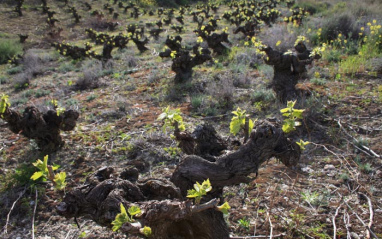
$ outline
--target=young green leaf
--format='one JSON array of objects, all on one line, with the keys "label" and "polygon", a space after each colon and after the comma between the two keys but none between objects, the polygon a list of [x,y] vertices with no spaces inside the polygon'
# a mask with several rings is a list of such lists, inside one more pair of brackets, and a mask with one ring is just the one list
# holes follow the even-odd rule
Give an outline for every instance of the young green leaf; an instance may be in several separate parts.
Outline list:
[{"label": "young green leaf", "polygon": [[162,128],[165,132],[167,127],[171,127],[171,128],[175,127],[175,123],[177,123],[180,131],[184,131],[185,130],[185,126],[182,119],[181,112],[179,109],[171,110],[169,106],[165,108],[164,108],[162,113],[161,113],[157,119],[157,120],[162,121],[164,121],[164,124]]},{"label": "young green leaf", "polygon": [[239,119],[232,119],[231,123],[230,124],[230,132],[234,135],[235,135],[240,131],[241,127],[241,123]]},{"label": "young green leaf", "polygon": [[301,150],[305,150],[305,146],[311,143],[308,141],[304,141],[301,139],[300,138],[300,142],[296,142],[300,147]]},{"label": "young green leaf", "polygon": [[61,107],[57,107],[59,108],[56,108],[56,112],[57,116],[60,116],[64,111],[65,113],[65,108]]},{"label": "young green leaf", "polygon": [[39,172],[36,172],[32,175],[30,179],[34,180],[35,181],[44,176],[43,172],[41,171],[37,171]]},{"label": "young green leaf", "polygon": [[208,179],[204,181],[203,182],[201,186],[202,188],[205,192],[208,192],[212,190],[212,187],[209,179]]},{"label": "young green leaf", "polygon": [[211,183],[210,182],[208,178],[207,180],[203,181],[202,185],[198,182],[197,181],[194,185],[194,189],[191,189],[187,191],[187,197],[190,198],[195,198],[195,203],[198,204],[199,204],[202,197],[203,196],[207,194],[207,192],[211,191],[212,189]]},{"label": "young green leaf", "polygon": [[0,104],[0,114],[3,114],[5,111],[10,105],[8,101],[9,96],[4,94],[2,94]]},{"label": "young green leaf", "polygon": [[55,182],[55,188],[58,190],[64,190],[66,186],[67,183],[65,182],[66,178],[66,174],[65,172],[61,172],[57,174],[56,173],[53,181]]},{"label": "young green leaf", "polygon": [[249,118],[248,125],[249,135],[250,135],[254,127],[254,121],[250,119]]},{"label": "young green leaf", "polygon": [[32,180],[36,180],[42,177],[44,179],[46,179],[48,176],[49,172],[48,167],[48,162],[47,164],[48,159],[48,155],[46,155],[42,162],[39,158],[35,163],[32,163],[35,167],[39,169],[40,171],[34,173],[31,177]]},{"label": "young green leaf", "polygon": [[152,235],[152,231],[150,227],[144,226],[145,227],[140,229],[140,233],[147,237],[150,237]]},{"label": "young green leaf", "polygon": [[228,203],[229,202],[226,202],[220,206],[217,207],[219,211],[220,211],[224,214],[228,214],[228,210],[231,208]]},{"label": "young green leaf", "polygon": [[129,208],[128,211],[129,215],[132,216],[138,215],[141,214],[141,209],[137,206],[133,206]]},{"label": "young green leaf", "polygon": [[232,117],[230,124],[230,132],[234,135],[236,135],[242,128],[243,130],[245,126],[246,114],[246,110],[242,110],[238,107],[236,111],[232,111],[232,115],[233,114],[236,116]]},{"label": "young green leaf", "polygon": [[282,124],[282,129],[284,133],[289,133],[295,130],[295,123],[294,121],[289,119],[285,119],[283,125]]},{"label": "young green leaf", "polygon": [[113,225],[112,229],[113,231],[117,231],[124,223],[132,221],[131,220],[129,216],[128,216],[125,208],[123,204],[121,203],[120,202],[120,207],[121,213],[117,214],[117,215],[115,219],[111,224]]},{"label": "young green leaf", "polygon": [[297,129],[295,127],[302,125],[300,124],[302,123],[298,121],[298,119],[302,119],[304,110],[302,109],[294,109],[294,108],[296,101],[288,101],[287,104],[287,108],[284,108],[280,110],[280,111],[284,117],[285,116],[286,118],[283,123],[282,129],[284,133],[289,133]]},{"label": "young green leaf", "polygon": [[190,189],[188,190],[187,191],[187,197],[190,198],[195,198],[199,196],[199,192],[198,192],[194,189]]}]

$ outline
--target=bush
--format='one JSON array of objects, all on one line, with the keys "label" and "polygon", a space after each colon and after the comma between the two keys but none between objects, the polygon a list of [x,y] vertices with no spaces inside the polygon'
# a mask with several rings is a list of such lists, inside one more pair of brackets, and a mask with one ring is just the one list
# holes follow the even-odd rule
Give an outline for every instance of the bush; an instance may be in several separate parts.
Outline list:
[{"label": "bush", "polygon": [[303,1],[305,2],[300,2],[295,4],[292,8],[302,8],[307,11],[311,14],[319,13],[325,11],[328,7],[328,3],[318,3],[315,1]]},{"label": "bush", "polygon": [[251,96],[251,101],[254,102],[271,102],[275,100],[276,99],[274,94],[272,90],[271,89],[267,89],[262,88],[255,90],[255,91]]},{"label": "bush", "polygon": [[330,42],[331,40],[335,40],[340,33],[346,37],[347,38],[358,39],[360,30],[358,28],[355,21],[354,16],[353,16],[349,13],[343,13],[339,15],[333,15],[332,17],[328,17],[324,23],[322,28],[322,32],[321,36],[323,42]]},{"label": "bush", "polygon": [[38,54],[32,50],[30,50],[26,52],[24,57],[23,58],[24,71],[27,71],[34,76],[35,76],[42,73],[43,71],[43,63]]},{"label": "bush", "polygon": [[97,60],[88,60],[83,63],[82,70],[83,76],[79,78],[76,82],[75,88],[81,90],[98,88],[100,84],[100,82],[98,81],[101,76],[103,76],[104,71],[103,70],[102,62]]},{"label": "bush", "polygon": [[340,50],[336,49],[333,49],[326,51],[323,53],[323,57],[322,57],[323,59],[328,61],[329,63],[332,62],[339,62],[341,60],[342,52]]},{"label": "bush", "polygon": [[21,54],[22,52],[22,45],[17,41],[13,39],[0,39],[0,64],[6,64],[9,59],[18,54]]},{"label": "bush", "polygon": [[259,36],[260,39],[264,44],[269,46],[275,49],[283,52],[288,50],[294,45],[296,38],[297,37],[295,33],[291,31],[288,31],[288,26],[286,25],[276,25],[276,24],[271,27],[267,28],[265,28],[261,32]]}]

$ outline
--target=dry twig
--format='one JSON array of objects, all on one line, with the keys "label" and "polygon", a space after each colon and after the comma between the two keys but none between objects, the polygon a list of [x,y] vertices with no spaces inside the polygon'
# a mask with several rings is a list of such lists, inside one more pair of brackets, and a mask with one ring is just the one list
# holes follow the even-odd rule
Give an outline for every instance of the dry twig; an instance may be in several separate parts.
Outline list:
[{"label": "dry twig", "polygon": [[337,229],[335,221],[338,214],[340,208],[342,207],[343,203],[341,203],[337,208],[335,212],[335,214],[332,219],[333,225],[333,239],[336,239],[337,231]]},{"label": "dry twig", "polygon": [[[369,156],[373,156],[379,158],[381,158],[381,156],[377,154],[371,149],[363,145],[359,146],[361,147],[365,150],[361,150],[362,152],[367,151]],[[352,136],[345,130],[340,121],[340,118],[339,120],[338,118],[337,123],[340,127],[340,128],[347,136],[351,138],[354,142],[359,143],[359,141]],[[354,144],[351,145],[355,146]],[[357,147],[358,149],[360,148],[358,147]]]},{"label": "dry twig", "polygon": [[347,212],[345,212],[343,216],[343,219],[347,233],[347,239],[351,239],[351,238],[350,234],[351,236],[350,230],[349,230],[350,218]]},{"label": "dry twig", "polygon": [[376,239],[379,239],[371,229],[368,225],[366,225],[364,221],[359,216],[350,206],[344,199],[344,202],[347,206],[353,213],[361,223],[367,230],[369,232],[370,236]]},{"label": "dry twig", "polygon": [[35,199],[34,208],[32,220],[32,239],[34,239],[35,238],[34,233],[35,229],[34,228],[35,217],[37,206],[38,192],[36,187],[35,192]]},{"label": "dry twig", "polygon": [[[371,200],[368,196],[362,193],[359,193],[366,198],[368,202],[370,215],[369,220],[368,227],[371,228],[373,223],[373,218],[374,214]],[[371,233],[368,229],[367,234],[367,238],[370,238],[370,233]]]},{"label": "dry twig", "polygon": [[[243,239],[258,238],[267,238],[270,236],[266,235],[260,235],[256,236],[245,236],[241,237],[241,236],[234,237],[230,237],[230,239]],[[273,238],[277,238],[281,237],[286,236],[286,233],[279,233],[281,234],[274,235]]]},{"label": "dry twig", "polygon": [[16,204],[25,193],[27,189],[27,187],[25,186],[23,191],[20,193],[18,198],[14,201],[10,210],[8,214],[7,213],[7,218],[6,223],[4,227],[4,233],[7,234],[7,229],[10,218],[10,215],[14,208]]}]

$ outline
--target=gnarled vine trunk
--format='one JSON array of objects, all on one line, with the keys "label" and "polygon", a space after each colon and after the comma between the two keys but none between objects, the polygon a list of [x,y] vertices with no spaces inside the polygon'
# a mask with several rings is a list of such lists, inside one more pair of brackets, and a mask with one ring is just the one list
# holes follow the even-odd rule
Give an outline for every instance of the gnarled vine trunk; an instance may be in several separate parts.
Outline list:
[{"label": "gnarled vine trunk", "polygon": [[5,111],[0,117],[8,123],[8,127],[14,134],[21,134],[28,138],[35,140],[40,150],[45,153],[50,153],[55,151],[63,145],[64,143],[60,135],[60,130],[66,131],[70,131],[74,129],[76,125],[76,122],[79,116],[79,112],[72,110],[67,110],[58,115],[55,110],[50,110],[45,113],[41,113],[35,106],[28,106],[22,114],[7,107]]},{"label": "gnarled vine trunk", "polygon": [[272,88],[275,92],[277,97],[280,102],[285,103],[291,100],[296,100],[298,96],[298,93],[295,87],[301,77],[305,77],[307,71],[305,67],[308,64],[312,63],[313,60],[319,58],[319,56],[310,57],[310,52],[302,42],[299,42],[295,47],[297,54],[280,52],[272,49],[271,47],[267,47],[263,50],[266,54],[268,58],[265,61],[265,63],[274,67],[274,77],[271,84]]},{"label": "gnarled vine trunk", "polygon": [[[229,238],[229,231],[222,214],[216,208],[224,186],[235,185],[242,183],[247,183],[251,180],[250,175],[257,172],[261,164],[272,157],[277,157],[288,166],[297,164],[300,154],[300,150],[297,144],[286,138],[280,127],[265,121],[257,125],[256,130],[252,132],[248,141],[236,151],[218,157],[212,162],[196,155],[189,155],[185,157],[175,170],[171,178],[171,182],[167,180],[151,179],[135,182],[127,180],[128,176],[125,171],[121,180],[113,169],[104,168],[91,176],[85,185],[68,192],[63,201],[57,208],[59,213],[68,218],[84,216],[91,219],[104,226],[111,227],[111,223],[120,211],[120,202],[127,208],[134,205],[141,207],[142,215],[132,223],[125,223],[120,230],[126,233],[139,234],[139,229],[146,225],[152,228],[152,238],[165,239],[175,238],[196,239],[224,239]],[[192,201],[186,199],[187,190],[192,188],[196,181],[201,182],[207,179],[211,181],[213,190],[204,197],[199,205],[193,205]]]}]

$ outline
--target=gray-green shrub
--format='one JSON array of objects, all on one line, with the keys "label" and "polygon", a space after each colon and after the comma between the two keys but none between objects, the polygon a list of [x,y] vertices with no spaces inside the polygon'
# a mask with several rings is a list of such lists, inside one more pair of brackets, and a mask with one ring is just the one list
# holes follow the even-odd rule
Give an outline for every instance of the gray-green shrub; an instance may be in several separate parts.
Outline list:
[{"label": "gray-green shrub", "polygon": [[0,64],[5,64],[10,59],[14,56],[22,53],[22,45],[17,41],[13,39],[0,39]]}]

